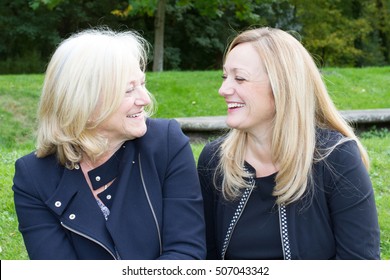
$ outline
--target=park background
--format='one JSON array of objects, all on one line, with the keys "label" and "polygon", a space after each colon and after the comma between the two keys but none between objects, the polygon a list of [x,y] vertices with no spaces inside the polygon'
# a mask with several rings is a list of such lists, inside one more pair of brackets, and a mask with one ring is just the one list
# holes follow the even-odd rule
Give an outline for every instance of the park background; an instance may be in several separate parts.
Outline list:
[{"label": "park background", "polygon": [[[142,34],[152,45],[147,73],[147,87],[155,96],[159,106],[155,117],[169,118],[225,115],[225,104],[217,93],[220,84],[223,53],[228,42],[236,33],[249,27],[268,26],[294,31],[304,45],[312,54],[321,70],[330,93],[339,110],[352,110],[390,108],[390,0],[196,0],[139,0],[135,1],[87,0],[0,0],[0,208],[0,259],[28,259],[21,236],[18,230],[11,188],[15,159],[34,150],[34,134],[36,122],[36,111],[45,69],[51,55],[58,44],[73,33],[90,27],[107,26],[116,30],[135,30]],[[374,186],[381,232],[381,250],[383,259],[390,259],[390,135],[388,127],[371,127],[358,133],[371,158],[370,175]],[[191,142],[196,160],[204,143]]]}]

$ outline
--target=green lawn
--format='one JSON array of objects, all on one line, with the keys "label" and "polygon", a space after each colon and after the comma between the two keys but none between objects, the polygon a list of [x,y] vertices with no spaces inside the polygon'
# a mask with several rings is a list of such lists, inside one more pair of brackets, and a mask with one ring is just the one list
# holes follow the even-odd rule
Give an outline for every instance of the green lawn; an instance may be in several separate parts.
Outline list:
[{"label": "green lawn", "polygon": [[[17,229],[17,222],[13,204],[13,200],[11,187],[14,170],[14,163],[17,158],[33,150],[34,146],[34,131],[36,119],[36,110],[43,79],[43,75],[0,75],[0,222],[0,259],[26,259],[27,255],[20,235]],[[225,115],[226,107],[222,98],[217,94],[221,81],[221,71],[199,71],[197,72],[177,72],[147,73],[147,87],[155,96],[158,103],[158,112],[155,117],[165,118],[214,115]],[[341,110],[379,108],[390,108],[390,66],[381,68],[345,69],[326,68],[322,70],[329,90],[337,106]],[[362,142],[366,146],[372,162],[371,177],[374,185],[381,229],[381,246],[383,259],[390,259],[390,182],[390,134],[388,130],[373,131],[362,134]],[[191,144],[196,158],[197,158],[204,144]]]}]

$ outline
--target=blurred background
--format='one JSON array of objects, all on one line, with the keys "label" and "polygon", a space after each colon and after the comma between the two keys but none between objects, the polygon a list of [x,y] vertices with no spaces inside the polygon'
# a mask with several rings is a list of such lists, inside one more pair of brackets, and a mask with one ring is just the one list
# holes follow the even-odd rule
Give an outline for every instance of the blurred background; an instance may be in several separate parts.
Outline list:
[{"label": "blurred background", "polygon": [[225,48],[230,38],[240,31],[249,27],[268,26],[295,31],[296,35],[313,55],[321,67],[358,67],[390,65],[390,0],[208,0],[122,0],[0,0],[0,74],[43,73],[50,57],[58,43],[73,33],[90,27],[107,26],[115,30],[135,30],[142,34],[152,45],[148,71],[177,70],[209,70],[220,69]]}]

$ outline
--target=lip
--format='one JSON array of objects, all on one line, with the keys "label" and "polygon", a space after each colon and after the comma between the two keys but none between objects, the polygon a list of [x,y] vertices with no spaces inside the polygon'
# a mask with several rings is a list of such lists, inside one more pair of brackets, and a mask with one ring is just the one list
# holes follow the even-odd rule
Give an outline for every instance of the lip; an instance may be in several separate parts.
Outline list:
[{"label": "lip", "polygon": [[228,103],[227,101],[227,105],[228,109],[227,107],[228,112],[232,112],[240,109],[244,107],[245,107],[245,103],[241,102],[239,102],[229,101]]},{"label": "lip", "polygon": [[127,114],[126,117],[132,119],[136,119],[140,118],[144,116],[144,111],[142,110],[140,111],[135,113]]}]

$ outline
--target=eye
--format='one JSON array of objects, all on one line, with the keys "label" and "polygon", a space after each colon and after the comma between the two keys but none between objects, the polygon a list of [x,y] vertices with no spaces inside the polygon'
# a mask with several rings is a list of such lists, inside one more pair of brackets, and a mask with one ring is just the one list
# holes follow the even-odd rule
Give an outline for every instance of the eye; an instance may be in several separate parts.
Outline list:
[{"label": "eye", "polygon": [[129,94],[133,93],[136,87],[133,86],[133,87],[128,88],[125,93],[126,94],[128,95]]},{"label": "eye", "polygon": [[146,87],[146,82],[144,79],[141,83],[140,81],[140,84],[136,85],[130,85],[130,87],[126,90],[125,94],[128,95],[134,92],[137,88],[141,88],[145,89]]},{"label": "eye", "polygon": [[237,76],[236,75],[235,80],[239,82],[243,82],[247,80],[246,79],[239,76]]},{"label": "eye", "polygon": [[220,77],[224,80],[228,79],[227,78],[227,75],[225,74],[224,74]]}]

